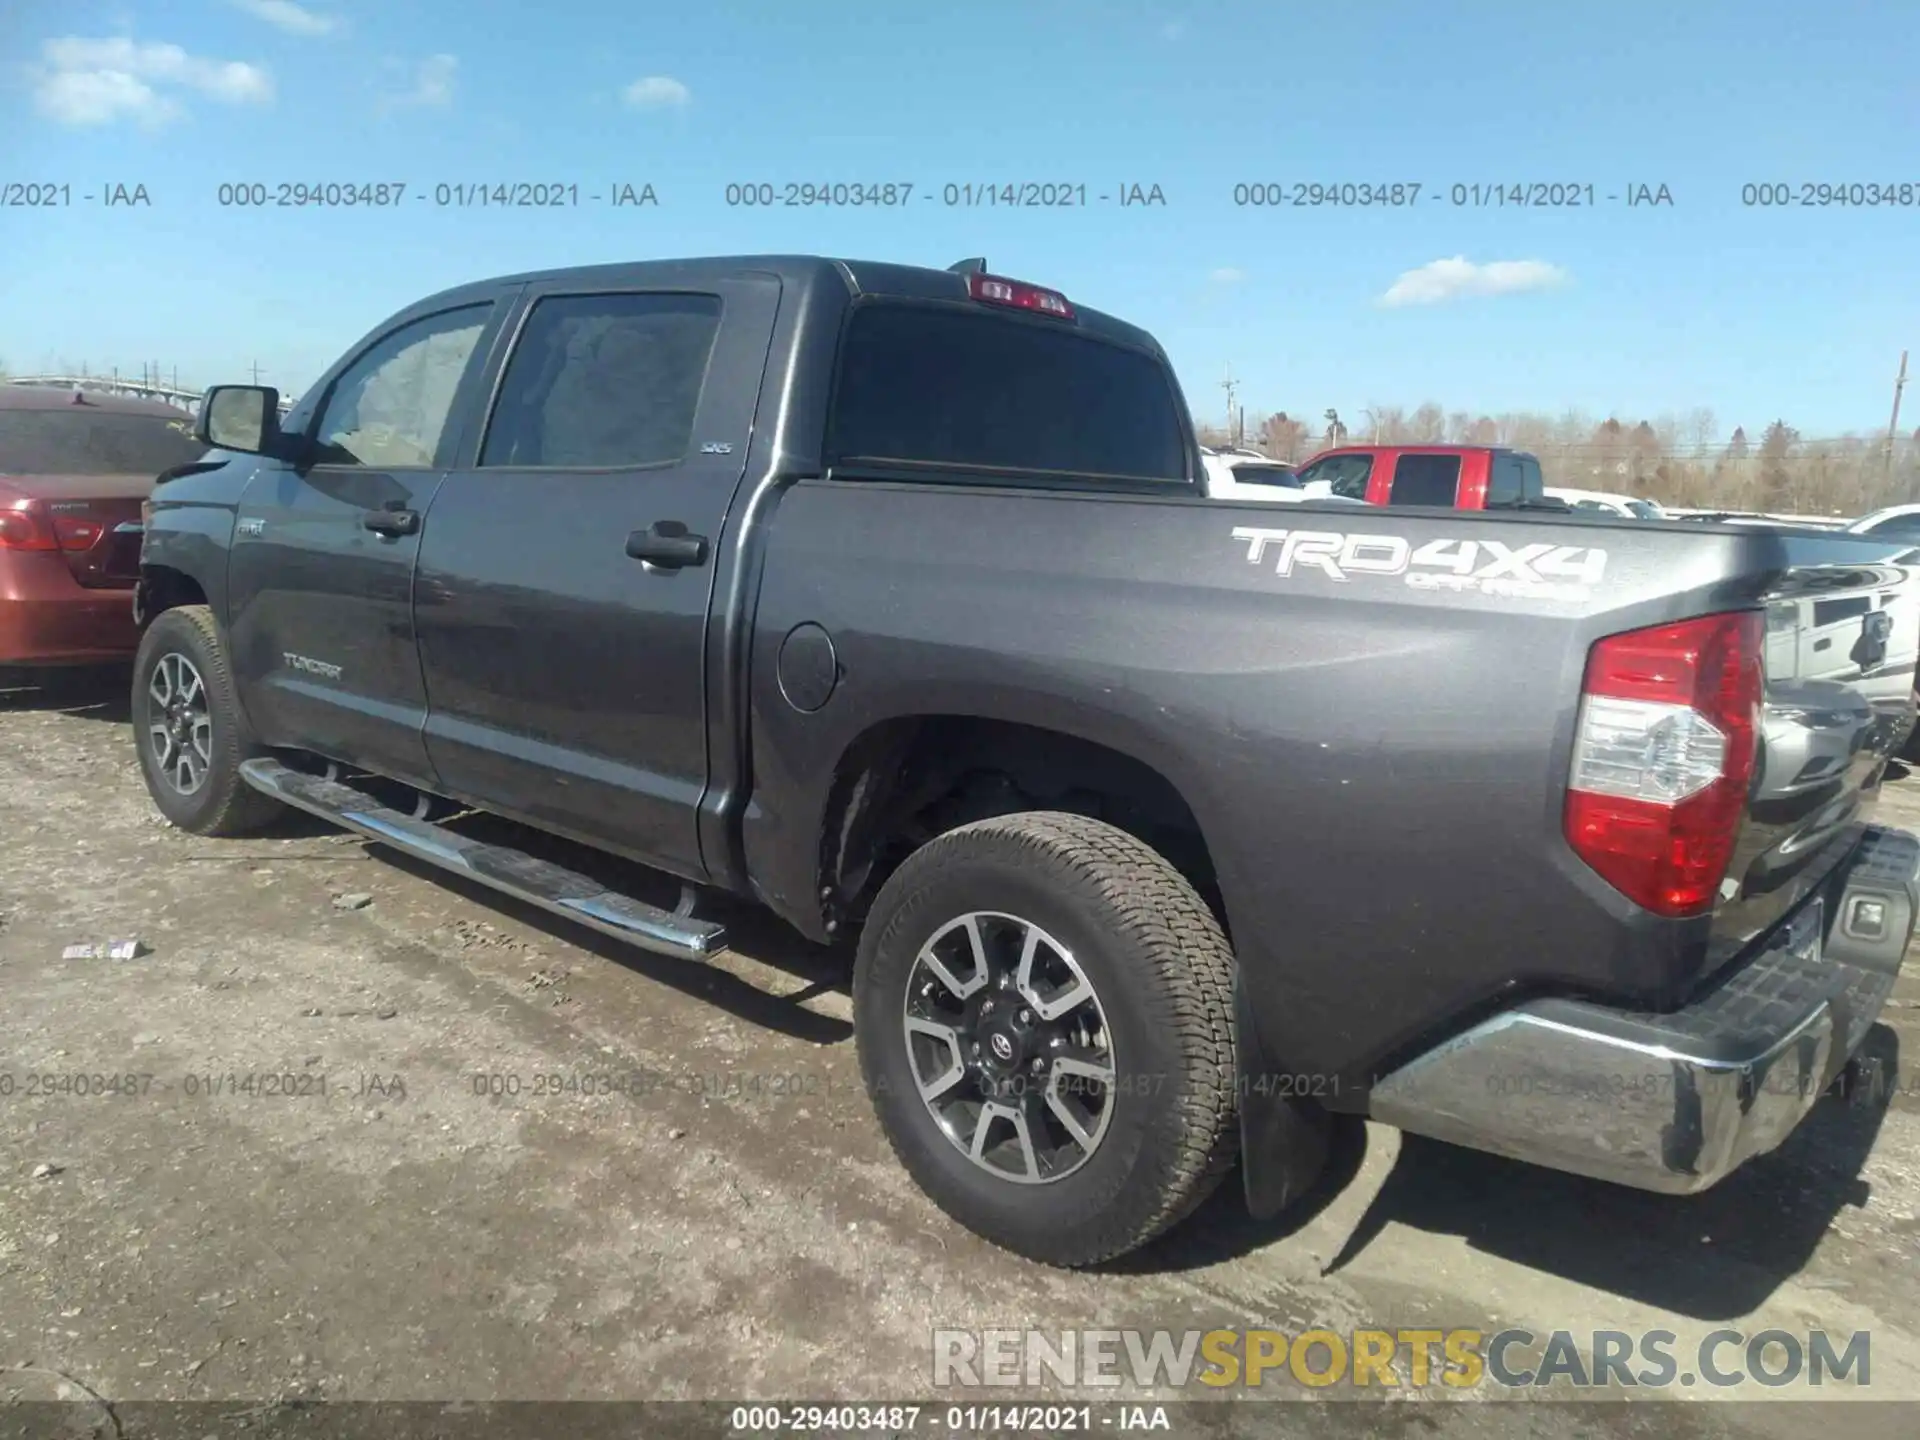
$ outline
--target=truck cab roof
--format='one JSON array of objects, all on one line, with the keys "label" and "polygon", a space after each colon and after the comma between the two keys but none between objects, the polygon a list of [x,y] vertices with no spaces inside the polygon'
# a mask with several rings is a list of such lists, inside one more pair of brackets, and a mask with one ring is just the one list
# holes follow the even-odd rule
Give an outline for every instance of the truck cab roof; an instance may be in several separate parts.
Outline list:
[{"label": "truck cab roof", "polygon": [[[802,300],[801,313],[807,313],[806,300],[817,293],[848,300],[871,296],[898,299],[963,302],[969,298],[967,271],[959,267],[944,268],[801,254],[767,254],[624,262],[529,271],[483,279],[441,291],[418,302],[407,313],[425,313],[479,300],[505,286],[559,284],[589,290],[711,284],[748,273],[771,274]],[[1075,303],[1070,322],[1083,332],[1161,354],[1161,347],[1149,332],[1104,312]],[[1021,281],[1047,289],[1043,281]],[[995,276],[1000,272],[973,272]]]}]

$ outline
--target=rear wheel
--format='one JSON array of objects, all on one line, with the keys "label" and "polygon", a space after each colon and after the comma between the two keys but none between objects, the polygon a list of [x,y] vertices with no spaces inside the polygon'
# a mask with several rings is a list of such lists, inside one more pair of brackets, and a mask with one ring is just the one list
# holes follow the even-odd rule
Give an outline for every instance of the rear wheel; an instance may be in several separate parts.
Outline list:
[{"label": "rear wheel", "polygon": [[1098,1263],[1141,1245],[1183,1218],[1213,1189],[1236,1155],[1231,953],[1215,918],[1189,884],[1156,852],[1123,831],[1083,816],[1029,811],[968,824],[925,844],[894,873],[876,898],[861,939],[854,989],[856,1036],[863,1073],[884,1130],[902,1163],[935,1202],[968,1229],[1029,1258],[1065,1267]]},{"label": "rear wheel", "polygon": [[229,836],[256,832],[285,812],[279,803],[246,785],[238,773],[242,761],[261,753],[239,708],[219,632],[207,606],[189,606],[168,610],[155,619],[144,635],[134,665],[131,710],[142,775],[158,810],[176,827],[202,835]]}]

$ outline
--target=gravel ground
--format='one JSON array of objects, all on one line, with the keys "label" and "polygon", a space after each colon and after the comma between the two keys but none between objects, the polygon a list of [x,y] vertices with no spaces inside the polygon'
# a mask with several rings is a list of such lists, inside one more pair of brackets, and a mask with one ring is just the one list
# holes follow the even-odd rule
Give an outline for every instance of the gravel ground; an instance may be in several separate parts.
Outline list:
[{"label": "gravel ground", "polygon": [[[1231,1186],[1181,1231],[1121,1265],[1093,1275],[1048,1271],[988,1248],[944,1219],[897,1169],[869,1114],[851,1047],[845,963],[746,911],[730,918],[739,950],[706,967],[637,954],[297,817],[265,840],[205,841],[159,823],[133,765],[122,674],[0,694],[0,1397],[48,1398],[60,1374],[111,1401],[928,1399],[934,1328],[1457,1327],[1676,1332],[1684,1348],[1714,1329],[1872,1332],[1872,1398],[1920,1400],[1919,1102],[1900,1090],[1884,1111],[1826,1100],[1783,1150],[1692,1201],[1643,1195],[1375,1131],[1358,1179],[1301,1232],[1248,1221]],[[1200,1408],[1300,1434],[1759,1435],[1914,1432],[1920,1409],[1792,1402],[1808,1391],[1747,1386],[1624,1404],[1252,1404]],[[1920,982],[1907,975],[1871,1044],[1889,1056],[1915,1043]],[[134,960],[62,960],[63,946],[127,937],[152,948]],[[1891,784],[1882,815],[1920,829],[1920,775]],[[84,1095],[30,1076],[132,1076],[113,1093]],[[1300,1402],[1351,1399],[1358,1391],[1290,1388]],[[591,1094],[611,1077],[646,1077],[636,1092]],[[1314,1255],[1345,1248],[1331,1274]]]}]

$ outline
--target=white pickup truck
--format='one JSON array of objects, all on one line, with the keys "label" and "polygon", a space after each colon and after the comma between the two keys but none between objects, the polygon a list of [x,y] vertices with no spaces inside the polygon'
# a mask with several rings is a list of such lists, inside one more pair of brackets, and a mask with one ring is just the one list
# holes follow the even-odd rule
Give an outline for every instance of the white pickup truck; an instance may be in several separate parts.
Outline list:
[{"label": "white pickup truck", "polygon": [[1248,448],[1221,450],[1201,447],[1205,495],[1215,499],[1295,504],[1310,499],[1346,504],[1366,504],[1362,501],[1332,494],[1330,481],[1301,482],[1292,466]]},{"label": "white pickup truck", "polygon": [[1655,502],[1615,492],[1604,492],[1558,487],[1547,487],[1544,492],[1547,496],[1565,500],[1573,510],[1596,512],[1620,516],[1624,518],[1655,519],[1667,518],[1666,512]]}]

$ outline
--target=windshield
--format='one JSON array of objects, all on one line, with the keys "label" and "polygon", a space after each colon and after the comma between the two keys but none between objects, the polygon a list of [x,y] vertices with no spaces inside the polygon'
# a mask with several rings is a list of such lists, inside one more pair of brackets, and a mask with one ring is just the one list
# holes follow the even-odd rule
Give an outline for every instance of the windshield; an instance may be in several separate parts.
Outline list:
[{"label": "windshield", "polygon": [[1301,488],[1301,483],[1296,473],[1284,465],[1266,465],[1254,463],[1231,466],[1233,479],[1239,483],[1290,488]]},{"label": "windshield", "polygon": [[198,460],[205,448],[192,438],[193,420],[183,413],[177,417],[106,410],[80,405],[56,409],[0,409],[0,471],[22,474],[101,475],[105,474],[156,475],[165,470]]}]

